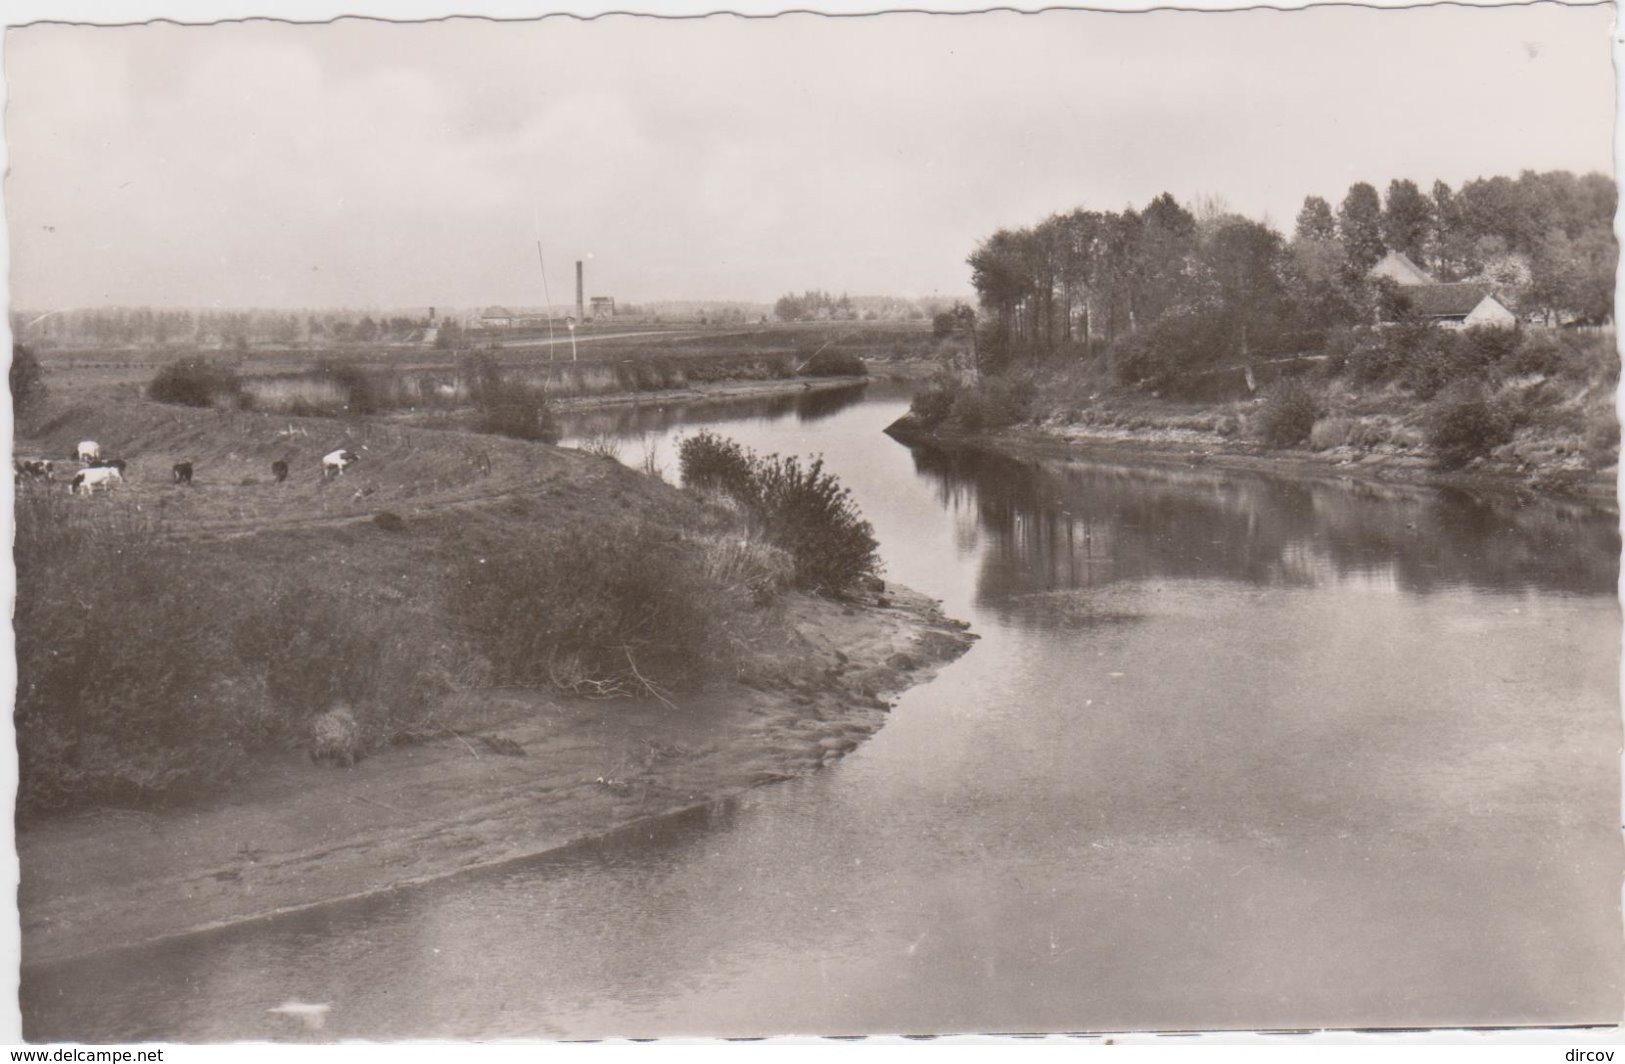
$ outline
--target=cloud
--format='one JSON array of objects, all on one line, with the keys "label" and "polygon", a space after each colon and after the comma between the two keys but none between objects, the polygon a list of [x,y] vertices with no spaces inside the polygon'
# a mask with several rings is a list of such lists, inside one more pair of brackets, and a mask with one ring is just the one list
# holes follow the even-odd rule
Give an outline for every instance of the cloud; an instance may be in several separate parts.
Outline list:
[{"label": "cloud", "polygon": [[30,26],[7,33],[11,170],[6,186],[16,300],[31,307],[98,303],[437,306],[540,302],[534,242],[540,236],[559,285],[569,288],[569,260],[592,252],[594,289],[626,299],[771,298],[789,288],[821,287],[861,292],[965,291],[965,254],[989,231],[1081,204],[1117,210],[1164,192],[1221,194],[1240,210],[1290,220],[1305,193],[1337,198],[1352,180],[1463,178],[1530,168],[1608,168],[1613,108],[1607,8],[1534,8],[1105,15],[1083,12],[936,17],[657,20],[616,17],[594,22],[247,24],[118,28]]}]

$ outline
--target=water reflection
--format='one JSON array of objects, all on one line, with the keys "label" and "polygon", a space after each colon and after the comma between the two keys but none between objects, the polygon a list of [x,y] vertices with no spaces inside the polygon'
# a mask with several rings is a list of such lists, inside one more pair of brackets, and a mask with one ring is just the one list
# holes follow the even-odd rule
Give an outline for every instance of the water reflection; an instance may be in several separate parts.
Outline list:
[{"label": "water reflection", "polygon": [[744,421],[775,421],[793,417],[800,425],[820,422],[864,401],[870,382],[864,381],[838,387],[805,386],[801,391],[760,396],[743,396],[695,402],[660,402],[625,404],[570,413],[559,418],[566,441],[601,436],[628,438],[665,434],[679,427],[700,427]]},{"label": "water reflection", "polygon": [[1616,518],[1599,507],[1491,493],[1348,481],[1294,480],[1208,469],[1029,460],[969,450],[918,447],[913,450],[915,470],[931,482],[942,505],[961,516],[960,542],[980,553],[979,598],[988,605],[1020,596],[1162,577],[1237,581],[1258,585],[1310,587],[1349,581],[1421,594],[1455,588],[1608,594],[1616,586],[1620,543]]},{"label": "water reflection", "polygon": [[[696,857],[696,847],[713,846],[737,825],[739,801],[731,799],[644,822],[537,857],[417,890],[398,891],[113,954],[26,968],[19,992],[27,1040],[105,1041],[262,1039],[324,1041],[347,1038],[566,1036],[548,1017],[586,1008],[589,989],[613,980],[631,1000],[687,975],[727,938],[705,923],[670,924],[665,915],[684,898],[653,901],[686,888],[667,882]],[[316,1032],[267,1010],[289,999],[334,1005],[323,1028]],[[456,973],[460,1005],[449,1012],[425,1016],[418,1005],[446,996],[448,973]],[[621,915],[613,925],[586,917],[582,896]],[[547,953],[553,960],[536,970],[532,958]],[[650,951],[651,941],[670,947]]]}]

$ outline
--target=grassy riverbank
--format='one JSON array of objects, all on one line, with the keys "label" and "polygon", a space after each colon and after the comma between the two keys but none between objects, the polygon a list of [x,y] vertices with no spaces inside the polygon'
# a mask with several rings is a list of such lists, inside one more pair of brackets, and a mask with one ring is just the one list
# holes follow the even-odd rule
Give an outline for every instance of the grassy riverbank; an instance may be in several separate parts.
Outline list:
[{"label": "grassy riverbank", "polygon": [[[798,586],[795,561],[738,502],[682,490],[605,458],[535,442],[370,419],[314,418],[167,405],[105,393],[57,394],[23,426],[17,453],[62,456],[84,438],[130,460],[126,486],[92,498],[69,496],[64,483],[21,485],[17,512],[20,816],[26,958],[35,961],[172,934],[493,863],[815,768],[849,750],[885,719],[880,698],[920,680],[969,641],[927,601],[863,578],[834,600]],[[317,458],[343,445],[362,457],[343,477],[323,478]],[[174,484],[169,466],[191,461],[194,482]],[[285,484],[269,475],[278,459],[293,468]]]}]

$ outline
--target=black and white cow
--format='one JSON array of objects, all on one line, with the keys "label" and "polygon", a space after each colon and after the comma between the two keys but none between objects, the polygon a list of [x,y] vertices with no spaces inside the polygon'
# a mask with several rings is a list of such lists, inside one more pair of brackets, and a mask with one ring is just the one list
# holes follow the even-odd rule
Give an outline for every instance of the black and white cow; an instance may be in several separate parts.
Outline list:
[{"label": "black and white cow", "polygon": [[324,477],[330,477],[343,474],[348,467],[359,461],[359,456],[352,451],[340,448],[322,457],[321,461]]},{"label": "black and white cow", "polygon": [[114,485],[123,483],[123,478],[119,469],[110,467],[88,467],[76,473],[70,484],[70,493],[79,494],[82,490],[85,495],[91,495],[99,488],[110,491]]}]

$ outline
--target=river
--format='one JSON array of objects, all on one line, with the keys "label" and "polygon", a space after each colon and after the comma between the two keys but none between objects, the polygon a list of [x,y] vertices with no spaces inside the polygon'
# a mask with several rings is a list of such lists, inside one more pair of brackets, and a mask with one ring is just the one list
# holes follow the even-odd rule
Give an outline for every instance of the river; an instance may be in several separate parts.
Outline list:
[{"label": "river", "polygon": [[23,972],[29,1037],[208,1040],[291,1036],[288,1021],[265,1011],[289,998],[332,1004],[321,1039],[905,1033],[1616,1023],[1621,1005],[1617,518],[1583,503],[1147,465],[1030,461],[902,447],[881,432],[908,404],[897,385],[862,389],[702,407],[631,408],[578,416],[572,435],[615,434],[630,465],[648,452],[675,479],[672,438],[703,423],[763,452],[822,454],[875,526],[889,579],[936,596],[983,637],[965,657],[900,699],[885,729],[833,768],[683,817],[540,859],[359,903],[144,949]]}]

